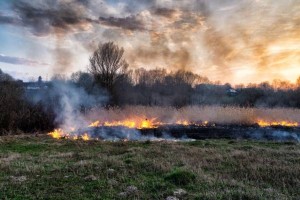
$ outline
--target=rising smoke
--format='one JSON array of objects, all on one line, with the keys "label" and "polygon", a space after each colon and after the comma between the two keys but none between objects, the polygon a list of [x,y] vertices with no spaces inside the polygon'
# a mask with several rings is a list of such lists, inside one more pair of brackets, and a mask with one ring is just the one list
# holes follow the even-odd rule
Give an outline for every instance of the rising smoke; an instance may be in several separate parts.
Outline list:
[{"label": "rising smoke", "polygon": [[37,93],[34,95],[27,98],[35,104],[39,103],[43,104],[45,108],[49,108],[54,111],[55,115],[55,124],[61,128],[66,129],[64,130],[76,129],[87,126],[90,122],[85,119],[84,115],[89,112],[93,109],[102,107],[107,103],[109,98],[106,91],[100,88],[96,87],[93,89],[93,93],[88,93],[84,88],[76,86],[74,83],[68,81],[58,80],[53,80],[51,85],[49,89],[47,89],[47,93]]}]

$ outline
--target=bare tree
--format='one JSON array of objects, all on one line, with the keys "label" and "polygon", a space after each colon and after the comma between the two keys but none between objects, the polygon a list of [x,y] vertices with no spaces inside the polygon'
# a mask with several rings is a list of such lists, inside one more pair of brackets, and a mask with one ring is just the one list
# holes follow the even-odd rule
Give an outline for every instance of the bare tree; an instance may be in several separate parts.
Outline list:
[{"label": "bare tree", "polygon": [[128,66],[128,65],[124,59],[123,60],[124,49],[118,46],[112,42],[107,42],[109,43],[100,44],[93,54],[90,58],[90,65],[89,70],[92,74],[94,77],[95,81],[99,83],[103,87],[107,89],[111,92],[112,92],[114,84],[121,75],[125,73]]}]

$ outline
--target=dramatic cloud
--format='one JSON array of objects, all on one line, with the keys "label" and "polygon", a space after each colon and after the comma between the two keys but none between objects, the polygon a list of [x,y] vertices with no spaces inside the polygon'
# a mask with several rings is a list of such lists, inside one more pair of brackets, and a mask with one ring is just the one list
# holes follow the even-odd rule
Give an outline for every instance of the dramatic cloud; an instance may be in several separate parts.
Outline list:
[{"label": "dramatic cloud", "polygon": [[206,76],[214,80],[220,80],[224,82],[257,82],[279,78],[294,80],[300,75],[300,4],[298,0],[281,1],[265,0],[186,0],[179,1],[161,0],[47,0],[19,0],[12,3],[13,15],[0,15],[0,24],[10,24],[26,28],[33,36],[55,37],[58,41],[54,57],[58,59],[56,63],[62,66],[55,69],[68,70],[68,66],[74,64],[71,58],[76,57],[72,48],[65,45],[65,40],[77,43],[85,48],[89,55],[97,43],[112,40],[125,48],[127,58],[131,67],[147,67],[151,68],[164,67],[171,70],[178,69],[188,69]]},{"label": "dramatic cloud", "polygon": [[26,1],[15,1],[13,4],[14,10],[19,18],[20,18],[23,26],[31,28],[32,33],[39,36],[55,32],[56,33],[64,33],[76,30],[85,30],[89,24],[93,22],[93,19],[89,18],[85,15],[85,6],[77,1],[69,3],[66,1],[37,1]]},{"label": "dramatic cloud", "polygon": [[36,61],[23,58],[7,56],[0,54],[0,62],[5,63],[16,65],[20,65],[35,66],[48,66],[48,64],[47,63],[43,63]]}]

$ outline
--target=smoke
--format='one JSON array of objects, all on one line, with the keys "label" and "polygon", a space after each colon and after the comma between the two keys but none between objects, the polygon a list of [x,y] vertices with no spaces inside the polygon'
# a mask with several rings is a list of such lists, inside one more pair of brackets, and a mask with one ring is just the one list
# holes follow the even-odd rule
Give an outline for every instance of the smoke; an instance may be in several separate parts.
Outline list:
[{"label": "smoke", "polygon": [[108,96],[106,92],[100,88],[94,88],[92,94],[87,92],[84,88],[76,86],[74,83],[60,80],[54,80],[46,91],[48,93],[41,92],[27,98],[35,104],[40,103],[44,104],[45,111],[53,110],[55,117],[55,123],[61,128],[65,130],[78,129],[82,127],[86,127],[91,122],[86,121],[85,114],[90,110],[94,108],[101,107],[108,102]]},{"label": "smoke", "polygon": [[170,124],[175,124],[179,121],[187,121],[192,123],[196,123],[208,121],[209,123],[216,124],[245,124],[249,125],[256,124],[260,119],[269,122],[283,121],[290,122],[298,122],[300,125],[300,112],[298,109],[280,108],[275,108],[271,109],[265,108],[245,108],[233,107],[211,106],[189,106],[178,109],[171,107],[165,107],[153,106],[149,107],[145,106],[127,106],[121,109],[116,108],[106,109],[97,109],[88,113],[86,117],[88,121],[92,122],[98,120],[101,122],[110,121],[123,121],[133,119],[133,120],[140,119],[155,119],[155,121]]},{"label": "smoke", "polygon": [[271,140],[281,142],[292,141],[296,142],[300,142],[300,135],[299,130],[297,131],[292,130],[288,131],[289,130],[283,131],[285,130],[267,129],[269,130],[262,130],[248,131],[247,136],[251,139],[264,141],[262,140]]},{"label": "smoke", "polygon": [[100,107],[104,105],[108,100],[108,96],[105,95],[104,91],[99,90],[97,95],[92,95],[87,93],[83,88],[79,88],[71,84],[64,84],[57,82],[53,84],[54,91],[59,97],[59,107],[58,105],[59,110],[56,110],[57,118],[58,122],[62,123],[62,128],[66,129],[67,128],[73,128],[77,129],[85,126],[89,123],[84,119],[84,112],[89,109],[93,108],[96,106]]},{"label": "smoke", "polygon": [[154,133],[144,134],[139,130],[130,128],[122,127],[99,127],[95,128],[82,128],[70,133],[71,136],[81,136],[87,133],[89,137],[93,139],[99,139],[107,141],[161,141],[159,140],[169,141],[167,140],[173,141],[177,140],[184,141],[188,141],[193,140],[188,138],[184,135],[180,137],[176,137],[176,138],[172,136],[168,133],[161,133],[160,136],[155,135]]},{"label": "smoke", "polygon": [[[92,138],[111,140],[172,140],[187,141],[197,139],[239,139],[268,140],[281,142],[290,141],[300,142],[300,131],[299,127],[260,127],[256,125],[259,120],[270,122],[298,122],[299,125],[300,114],[299,110],[289,109],[275,109],[223,107],[214,106],[204,107],[198,107],[196,106],[177,109],[170,107],[152,107],[132,106],[121,109],[95,110],[89,113],[86,117],[88,121],[97,119],[101,122],[107,121],[111,122],[131,120],[135,121],[148,119],[149,120],[153,119],[155,123],[161,124],[155,130],[150,129],[140,130],[132,129],[121,127],[100,127],[76,130],[76,134],[80,134],[87,133]],[[180,125],[185,121],[190,125]],[[196,124],[203,124],[205,121],[206,125],[193,125]]]},{"label": "smoke", "polygon": [[74,55],[70,50],[62,47],[59,46],[61,45],[58,45],[54,52],[55,63],[55,67],[52,69],[56,72],[63,73],[68,71],[73,62],[75,56]]},{"label": "smoke", "polygon": [[[289,1],[289,3],[277,2],[265,0],[261,1],[254,1],[250,0],[240,1],[186,1],[163,3],[156,3],[151,7],[127,18],[135,18],[145,25],[141,29],[136,28],[133,34],[137,39],[127,53],[130,63],[134,66],[141,66],[166,67],[170,69],[190,69],[204,74],[214,80],[222,80],[222,82],[236,80],[250,82],[256,82],[256,76],[262,76],[259,81],[277,78],[291,79],[284,74],[292,74],[295,72],[294,81],[299,74],[295,69],[299,64],[299,60],[298,56],[299,46],[292,44],[292,41],[296,42],[299,28],[299,4],[295,1]],[[148,34],[147,43],[142,39]],[[283,72],[285,69],[292,73]],[[124,29],[124,34],[129,32]],[[124,28],[120,25],[120,29]],[[143,43],[138,41],[143,40]]]}]

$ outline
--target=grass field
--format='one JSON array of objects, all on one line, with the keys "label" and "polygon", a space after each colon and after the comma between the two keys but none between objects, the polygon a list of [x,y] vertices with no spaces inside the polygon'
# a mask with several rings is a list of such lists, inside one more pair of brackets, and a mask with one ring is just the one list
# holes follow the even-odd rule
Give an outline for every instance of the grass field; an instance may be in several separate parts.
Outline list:
[{"label": "grass field", "polygon": [[[222,140],[210,140],[190,142],[118,142],[55,140],[45,136],[6,136],[0,138],[0,199],[115,199],[165,199],[170,196],[175,196],[179,199],[300,199],[300,145],[296,143],[284,143]],[[185,190],[180,192],[179,188]]]}]

